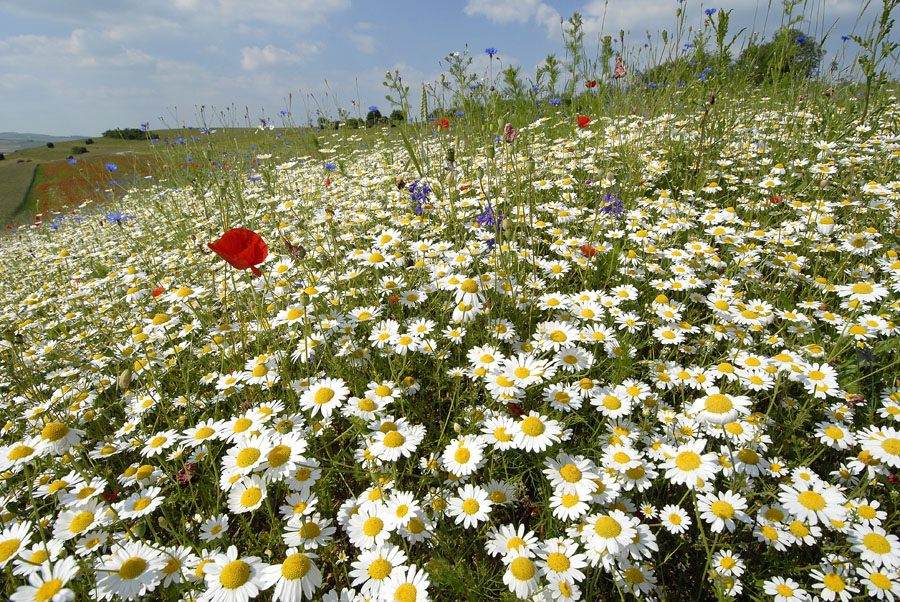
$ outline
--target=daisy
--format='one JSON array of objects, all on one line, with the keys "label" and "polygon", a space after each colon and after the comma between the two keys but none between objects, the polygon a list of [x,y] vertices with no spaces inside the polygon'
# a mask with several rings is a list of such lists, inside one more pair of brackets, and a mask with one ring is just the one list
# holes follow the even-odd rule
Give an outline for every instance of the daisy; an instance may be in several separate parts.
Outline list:
[{"label": "daisy", "polygon": [[713,556],[711,566],[720,575],[732,577],[740,577],[743,573],[745,569],[745,564],[740,555],[727,549],[719,551]]},{"label": "daisy", "polygon": [[230,512],[236,514],[252,512],[260,507],[266,498],[267,492],[266,483],[259,475],[253,475],[242,479],[236,483],[234,487],[229,491],[228,498],[228,507]]},{"label": "daisy", "polygon": [[867,432],[868,436],[864,437],[860,434],[859,441],[862,448],[870,453],[872,457],[896,469],[900,468],[900,430],[893,427],[882,427],[884,428],[873,429]]},{"label": "daisy", "polygon": [[891,602],[897,597],[900,597],[900,581],[896,571],[892,571],[885,569],[880,569],[875,565],[869,563],[865,563],[856,569],[857,574],[866,586],[868,595],[879,600],[887,600]]},{"label": "daisy", "polygon": [[665,505],[660,512],[660,518],[662,526],[669,532],[673,534],[681,534],[687,531],[692,524],[692,520],[688,514],[683,508],[673,505]]},{"label": "daisy", "polygon": [[554,538],[544,542],[538,549],[536,565],[541,573],[549,582],[565,581],[570,582],[581,582],[585,576],[581,570],[588,565],[586,556],[580,553],[577,543],[571,539],[561,538]]},{"label": "daisy", "polygon": [[492,556],[505,556],[511,552],[516,551],[529,557],[535,557],[538,540],[533,531],[526,532],[524,525],[515,526],[511,524],[505,524],[497,528],[492,528],[487,537],[486,551]]},{"label": "daisy", "polygon": [[478,469],[484,457],[484,444],[479,437],[467,436],[455,439],[444,449],[442,456],[442,464],[445,470],[460,477],[472,474]]},{"label": "daisy", "polygon": [[314,554],[301,552],[295,547],[289,547],[286,552],[286,559],[280,564],[270,565],[262,569],[260,577],[263,590],[274,586],[273,601],[292,602],[300,602],[303,598],[312,599],[313,593],[322,585],[322,575],[313,561],[318,557]]},{"label": "daisy", "polygon": [[638,523],[637,519],[629,516],[620,510],[612,510],[607,514],[596,514],[588,516],[586,520],[586,527],[582,533],[582,537],[586,544],[601,549],[605,548],[610,554],[616,555],[628,549],[637,533],[635,528]]},{"label": "daisy", "polygon": [[401,424],[396,427],[377,431],[374,435],[374,441],[370,447],[372,456],[386,462],[393,462],[402,457],[410,457],[422,439],[419,429],[413,429],[406,425]]},{"label": "daisy", "polygon": [[852,596],[860,590],[856,587],[853,580],[848,580],[848,564],[821,562],[820,569],[812,570],[809,574],[810,578],[814,580],[812,587],[815,590],[820,590],[819,595],[822,599],[830,602],[836,600],[843,602],[850,602]]},{"label": "daisy", "polygon": [[181,443],[190,447],[197,447],[204,444],[210,440],[214,440],[218,438],[218,432],[222,426],[218,422],[212,419],[208,419],[197,424],[196,426],[186,430],[181,436]]},{"label": "daisy", "polygon": [[900,539],[895,535],[889,533],[879,526],[870,526],[864,525],[857,527],[850,531],[848,542],[852,545],[851,550],[860,554],[862,560],[875,566],[882,567],[889,570],[895,570],[900,567]]},{"label": "daisy", "polygon": [[28,576],[28,585],[23,585],[17,588],[15,592],[10,595],[10,602],[47,602],[53,600],[74,600],[74,593],[64,586],[78,573],[79,567],[74,557],[67,557],[58,562],[53,564],[52,569],[49,563],[43,564]]},{"label": "daisy", "polygon": [[799,480],[792,485],[780,484],[781,492],[778,497],[779,503],[800,520],[815,525],[821,522],[826,525],[830,524],[832,520],[843,521],[847,513],[846,498],[837,488],[822,481],[810,482]]},{"label": "daisy", "polygon": [[745,396],[733,396],[721,393],[718,387],[710,387],[705,390],[706,395],[695,401],[691,406],[690,411],[700,419],[713,424],[726,424],[750,413],[750,398]]},{"label": "daisy", "polygon": [[112,554],[102,559],[96,570],[96,585],[98,596],[102,599],[110,600],[115,597],[127,600],[141,599],[146,594],[155,590],[162,578],[162,570],[166,564],[164,556],[159,552],[139,541],[120,543],[115,547]]},{"label": "daisy", "polygon": [[482,440],[492,445],[495,450],[502,451],[514,448],[513,434],[515,429],[515,421],[512,417],[505,415],[497,415],[489,418],[483,422],[481,426]]},{"label": "daisy", "polygon": [[744,511],[747,507],[747,502],[743,497],[730,491],[726,491],[714,494],[710,493],[703,494],[697,497],[697,507],[702,519],[710,525],[710,532],[719,533],[725,529],[729,532],[733,532],[736,528],[735,519],[748,524],[751,520]]},{"label": "daisy", "polygon": [[544,472],[555,492],[576,494],[579,498],[583,498],[591,494],[595,487],[593,480],[600,476],[595,465],[589,460],[581,456],[572,457],[564,453],[560,453],[555,459],[547,458],[544,463],[545,467]]},{"label": "daisy", "polygon": [[698,439],[674,448],[666,445],[666,459],[660,464],[660,468],[666,470],[665,477],[674,484],[683,484],[692,489],[698,487],[702,488],[716,473],[719,468],[716,453],[703,453],[706,447],[706,440]]},{"label": "daisy", "polygon": [[318,412],[325,418],[329,418],[334,410],[344,402],[349,395],[349,390],[342,379],[325,378],[312,384],[308,390],[304,392],[299,401],[300,407],[311,412],[314,417]]},{"label": "daisy", "polygon": [[300,492],[304,495],[308,495],[311,488],[319,479],[322,473],[319,461],[314,458],[306,458],[303,462],[299,463],[295,472],[286,479],[286,483],[291,490]]},{"label": "daisy", "polygon": [[621,565],[614,573],[618,585],[631,592],[637,597],[649,592],[653,589],[656,584],[656,579],[652,570],[647,566],[639,563],[635,563],[626,560]]},{"label": "daisy", "polygon": [[201,541],[213,541],[219,539],[228,531],[229,521],[227,514],[220,514],[211,517],[202,523],[200,537]]},{"label": "daisy", "polygon": [[765,593],[774,597],[774,602],[798,602],[808,600],[808,593],[800,587],[798,583],[789,578],[787,579],[780,577],[774,577],[767,580],[763,583]]},{"label": "daisy", "polygon": [[612,419],[619,418],[630,414],[632,407],[631,397],[614,388],[607,387],[603,387],[591,392],[590,399],[591,405],[597,408],[603,416]]},{"label": "daisy", "polygon": [[59,514],[53,529],[53,538],[64,541],[75,538],[89,530],[93,530],[109,521],[108,508],[95,500],[91,500],[70,510],[66,510]]},{"label": "daisy", "polygon": [[554,356],[554,360],[561,369],[567,372],[576,372],[585,370],[591,366],[594,360],[593,355],[581,348],[576,346],[570,346],[560,349]]},{"label": "daisy", "polygon": [[396,517],[390,513],[384,503],[367,503],[362,505],[358,511],[349,518],[348,535],[352,544],[358,548],[365,550],[377,548],[386,543],[397,523]]},{"label": "daisy", "polygon": [[503,582],[519,599],[528,599],[537,592],[540,587],[539,582],[539,574],[535,561],[528,556],[516,551],[512,551],[503,559],[507,567],[503,577]]},{"label": "daisy", "polygon": [[272,446],[268,438],[263,436],[249,436],[236,439],[236,445],[230,448],[222,462],[223,473],[232,476],[238,474],[243,476],[251,474],[264,460]]},{"label": "daisy", "polygon": [[[29,576],[34,573],[39,572],[41,566],[47,563],[55,563],[64,547],[64,543],[50,538],[46,543],[39,542],[29,547],[21,546],[13,562],[13,574],[20,576]],[[0,547],[2,547],[2,542],[0,542]]]},{"label": "daisy", "polygon": [[127,499],[115,505],[116,511],[120,518],[127,519],[131,519],[147,515],[151,513],[163,503],[165,497],[160,495],[161,487],[151,487],[132,494]]},{"label": "daisy", "polygon": [[30,543],[34,533],[34,525],[29,521],[24,521],[13,525],[0,532],[0,568],[4,567],[18,555],[21,550],[27,547]]},{"label": "daisy", "polygon": [[456,524],[462,524],[465,529],[476,527],[482,522],[486,521],[493,505],[488,494],[482,487],[467,484],[457,490],[457,496],[450,498],[447,509],[448,515],[454,518]]},{"label": "daisy", "polygon": [[382,585],[381,592],[382,599],[389,600],[420,602],[428,602],[430,598],[428,592],[430,581],[426,571],[413,564],[408,567],[401,568],[393,572]]},{"label": "daisy", "polygon": [[542,452],[556,443],[561,441],[562,430],[557,421],[548,418],[532,410],[522,421],[515,424],[513,434],[514,445],[518,449],[530,452]]},{"label": "daisy", "polygon": [[248,410],[242,414],[234,417],[222,423],[218,435],[219,439],[228,442],[234,442],[246,436],[260,431],[263,427],[264,422],[259,413],[253,410]]},{"label": "daisy", "polygon": [[313,549],[325,546],[330,542],[336,530],[331,519],[324,519],[317,513],[307,516],[302,515],[291,517],[288,522],[282,536],[286,545],[307,549]]},{"label": "daisy", "polygon": [[203,569],[207,590],[202,594],[201,599],[213,602],[246,602],[268,587],[262,578],[262,572],[268,566],[255,556],[247,557],[239,557],[237,549],[233,544],[223,553],[218,553],[214,555],[211,562],[205,565]]},{"label": "daisy", "polygon": [[377,548],[362,551],[357,560],[352,563],[352,569],[350,573],[353,588],[361,586],[360,591],[362,595],[371,598],[378,598],[383,587],[394,572],[406,574],[406,563],[408,559],[405,553],[400,548],[387,544]]}]

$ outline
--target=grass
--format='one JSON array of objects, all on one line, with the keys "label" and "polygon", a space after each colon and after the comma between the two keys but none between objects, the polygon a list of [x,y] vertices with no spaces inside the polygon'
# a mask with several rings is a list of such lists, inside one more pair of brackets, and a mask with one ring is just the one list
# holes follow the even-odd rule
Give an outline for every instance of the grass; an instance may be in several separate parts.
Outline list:
[{"label": "grass", "polygon": [[[894,134],[900,116],[889,87],[878,87],[863,110],[854,84],[786,77],[757,86],[752,72],[672,64],[670,85],[626,87],[585,58],[568,95],[549,87],[518,97],[471,86],[464,67],[446,70],[459,87],[425,87],[426,118],[400,127],[315,132],[290,128],[195,140],[123,156],[112,173],[98,156],[54,172],[46,161],[36,187],[43,198],[80,185],[89,202],[58,198],[59,209],[9,234],[0,246],[0,314],[8,316],[2,342],[1,549],[8,557],[3,594],[26,593],[20,547],[47,544],[61,550],[55,566],[77,572],[59,580],[78,599],[113,598],[128,576],[147,580],[135,597],[165,600],[212,597],[220,586],[246,578],[273,595],[259,569],[306,585],[305,599],[364,591],[371,598],[461,600],[530,598],[538,592],[570,599],[763,600],[801,590],[864,599],[900,590],[900,509],[895,485],[900,464],[900,363],[896,346],[900,309],[900,152]],[[407,90],[386,82],[398,105],[408,112]]]},{"label": "grass", "polygon": [[0,223],[7,223],[7,220],[11,220],[23,202],[25,195],[29,189],[36,166],[34,162],[17,162],[5,161],[0,164]]}]

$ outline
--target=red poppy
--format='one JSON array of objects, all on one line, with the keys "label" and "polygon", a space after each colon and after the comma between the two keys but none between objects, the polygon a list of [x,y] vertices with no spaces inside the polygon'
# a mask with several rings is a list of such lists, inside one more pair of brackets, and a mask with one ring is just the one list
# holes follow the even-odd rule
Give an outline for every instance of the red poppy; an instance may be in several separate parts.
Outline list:
[{"label": "red poppy", "polygon": [[110,492],[104,492],[100,494],[107,503],[111,504],[117,500],[119,495],[119,491],[114,491]]},{"label": "red poppy", "polygon": [[581,252],[588,258],[592,258],[596,253],[596,249],[589,244],[585,244],[580,247]]},{"label": "red poppy", "polygon": [[391,295],[389,299],[391,303],[395,303],[399,302],[399,298],[397,296],[393,295]]},{"label": "red poppy", "polygon": [[264,240],[255,232],[241,228],[233,228],[224,233],[216,243],[208,243],[208,247],[215,252],[235,269],[242,270],[249,268],[254,275],[260,276],[261,272],[256,266],[263,262],[268,254],[268,248]]},{"label": "red poppy", "polygon": [[516,403],[508,403],[508,407],[513,414],[518,418],[522,418],[525,414],[521,407]]},{"label": "red poppy", "polygon": [[586,81],[585,82],[585,86],[588,88],[594,88],[596,85],[596,80],[588,80]]},{"label": "red poppy", "polygon": [[153,297],[157,297],[161,295],[165,292],[165,289],[161,286],[159,286],[152,291],[151,294]]},{"label": "red poppy", "polygon": [[775,195],[769,198],[769,202],[773,204],[780,204],[783,200],[782,196],[778,195]]},{"label": "red poppy", "polygon": [[583,128],[590,124],[592,120],[588,117],[583,115],[579,115],[577,119],[578,127]]},{"label": "red poppy", "polygon": [[443,118],[436,120],[436,127],[445,129],[449,128],[449,123],[448,119],[444,118]]},{"label": "red poppy", "polygon": [[326,187],[330,186],[331,182],[330,178],[326,178],[325,185]]}]

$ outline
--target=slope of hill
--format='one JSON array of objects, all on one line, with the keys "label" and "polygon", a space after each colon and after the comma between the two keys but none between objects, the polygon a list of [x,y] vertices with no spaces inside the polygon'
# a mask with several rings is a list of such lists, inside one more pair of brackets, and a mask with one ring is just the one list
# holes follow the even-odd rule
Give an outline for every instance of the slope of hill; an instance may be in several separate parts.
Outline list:
[{"label": "slope of hill", "polygon": [[88,138],[85,136],[51,136],[39,134],[12,132],[0,132],[0,152],[7,153],[27,148],[42,146],[49,142],[57,143]]}]

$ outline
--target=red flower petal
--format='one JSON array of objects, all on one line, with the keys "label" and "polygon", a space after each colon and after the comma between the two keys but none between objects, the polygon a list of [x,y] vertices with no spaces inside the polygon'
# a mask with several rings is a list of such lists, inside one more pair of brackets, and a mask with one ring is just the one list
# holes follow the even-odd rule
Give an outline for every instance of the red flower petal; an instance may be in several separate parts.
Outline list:
[{"label": "red flower petal", "polygon": [[261,275],[260,270],[255,267],[264,261],[268,255],[268,248],[264,240],[255,232],[241,228],[233,228],[224,233],[216,243],[208,243],[208,247],[215,252],[235,269],[242,270],[250,268],[252,273],[257,276]]},{"label": "red flower petal", "polygon": [[579,115],[577,119],[578,125],[581,128],[583,128],[587,126],[587,125],[591,123],[591,119],[588,117],[583,115]]}]

